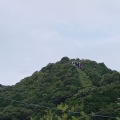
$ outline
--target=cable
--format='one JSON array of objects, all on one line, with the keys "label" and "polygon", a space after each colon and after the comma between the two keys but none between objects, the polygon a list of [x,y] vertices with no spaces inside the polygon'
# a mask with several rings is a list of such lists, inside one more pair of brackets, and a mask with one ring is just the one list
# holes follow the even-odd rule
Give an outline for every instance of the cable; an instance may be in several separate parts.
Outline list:
[{"label": "cable", "polygon": [[[28,106],[42,107],[43,108],[54,110],[64,113],[67,112],[67,113],[80,114],[80,112],[76,111],[74,112],[66,110],[64,110],[64,111],[57,108],[53,108],[46,106],[42,105],[42,106],[38,104],[32,104],[34,103],[28,104],[28,103],[15,100],[8,99],[4,97],[0,97],[2,99],[6,99],[12,101],[10,102],[15,102],[27,105]],[[109,118],[116,119],[116,117],[110,116],[97,115],[91,114],[86,114],[89,116],[98,117]]]}]

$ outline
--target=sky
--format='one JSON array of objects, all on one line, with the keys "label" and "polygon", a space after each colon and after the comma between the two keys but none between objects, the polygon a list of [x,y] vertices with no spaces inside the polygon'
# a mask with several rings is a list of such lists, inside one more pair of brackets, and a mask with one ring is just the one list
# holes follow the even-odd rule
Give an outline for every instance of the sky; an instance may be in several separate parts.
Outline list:
[{"label": "sky", "polygon": [[73,58],[88,59],[93,60],[99,62],[104,62],[110,69],[120,71],[120,54],[119,56],[120,48],[120,0],[58,0],[0,0],[0,84],[7,85],[14,85],[22,79],[30,75],[36,71],[38,71],[49,63],[54,63],[60,60],[62,57],[67,56],[72,59]]}]

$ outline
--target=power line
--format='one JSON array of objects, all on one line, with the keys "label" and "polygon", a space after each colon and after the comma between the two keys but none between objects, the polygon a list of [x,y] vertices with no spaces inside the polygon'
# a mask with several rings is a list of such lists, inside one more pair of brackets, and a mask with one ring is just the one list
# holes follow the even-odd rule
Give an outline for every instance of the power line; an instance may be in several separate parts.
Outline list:
[{"label": "power line", "polygon": [[[10,99],[4,97],[0,97],[1,99],[5,99],[11,101],[12,103],[16,102],[17,103],[25,104],[27,106],[31,106],[44,108],[58,111],[62,113],[66,113],[67,111],[67,113],[76,114],[80,114],[80,112],[76,111],[72,112],[72,111],[65,110],[61,110],[57,108],[54,108],[47,106],[36,104],[30,103],[29,105],[28,103],[16,100]],[[97,117],[109,118],[116,119],[116,117],[110,116],[99,115],[91,114],[87,114],[88,116]]]}]

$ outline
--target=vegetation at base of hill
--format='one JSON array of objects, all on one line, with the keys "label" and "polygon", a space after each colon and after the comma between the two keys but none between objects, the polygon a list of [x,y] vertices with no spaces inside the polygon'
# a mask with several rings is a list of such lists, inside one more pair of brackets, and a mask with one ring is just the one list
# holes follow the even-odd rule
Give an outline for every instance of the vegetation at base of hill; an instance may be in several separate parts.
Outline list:
[{"label": "vegetation at base of hill", "polygon": [[[0,120],[97,120],[115,120],[114,116],[115,117],[120,117],[120,112],[116,110],[119,106],[117,105],[118,101],[117,98],[120,97],[120,73],[107,68],[104,63],[98,63],[94,61],[87,60],[81,59],[83,60],[77,59],[70,59],[67,57],[63,57],[61,60],[55,63],[50,63],[39,71],[34,72],[30,77],[26,77],[14,86],[4,86],[0,85]],[[71,63],[74,62],[79,62],[81,66],[76,66]],[[109,117],[103,117],[107,115]]]}]

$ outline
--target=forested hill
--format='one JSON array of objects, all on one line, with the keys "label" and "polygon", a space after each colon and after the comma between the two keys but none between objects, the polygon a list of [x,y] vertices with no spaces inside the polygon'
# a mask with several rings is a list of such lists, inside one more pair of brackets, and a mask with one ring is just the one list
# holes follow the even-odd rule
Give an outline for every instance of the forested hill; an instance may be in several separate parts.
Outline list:
[{"label": "forested hill", "polygon": [[107,68],[107,66],[103,63],[97,63],[97,62],[84,59],[80,60],[81,59],[70,59],[67,57],[63,57],[61,60],[55,63],[50,63],[39,71],[34,72],[30,77],[27,77],[21,80],[20,82],[13,86],[4,86],[0,85],[0,120],[116,120],[116,117],[120,117],[120,112],[118,109],[119,107],[117,103],[119,102],[118,98],[120,97],[120,73]]}]

